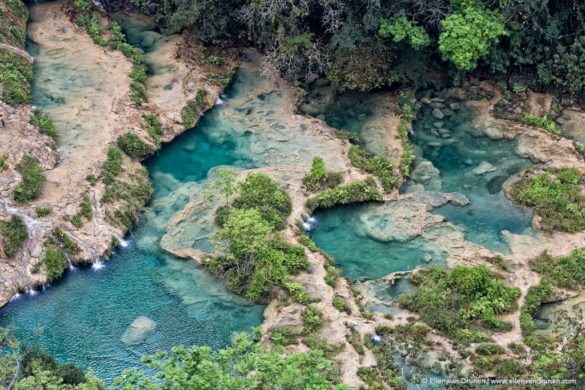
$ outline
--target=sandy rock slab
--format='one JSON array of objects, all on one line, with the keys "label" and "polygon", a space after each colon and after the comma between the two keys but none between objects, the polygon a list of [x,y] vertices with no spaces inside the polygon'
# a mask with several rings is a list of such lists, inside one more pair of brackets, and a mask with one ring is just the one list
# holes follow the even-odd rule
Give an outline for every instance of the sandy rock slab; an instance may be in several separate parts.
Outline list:
[{"label": "sandy rock slab", "polygon": [[122,336],[121,339],[122,342],[127,345],[136,345],[141,343],[147,339],[151,335],[155,332],[157,326],[155,321],[145,316],[140,316],[133,321]]}]

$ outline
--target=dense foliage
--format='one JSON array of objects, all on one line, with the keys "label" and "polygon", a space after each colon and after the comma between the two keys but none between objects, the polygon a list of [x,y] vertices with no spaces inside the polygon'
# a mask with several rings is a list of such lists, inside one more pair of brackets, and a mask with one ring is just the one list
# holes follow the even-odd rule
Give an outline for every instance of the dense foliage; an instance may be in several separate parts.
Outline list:
[{"label": "dense foliage", "polygon": [[585,248],[581,248],[574,251],[571,255],[555,258],[545,252],[530,262],[531,269],[543,275],[546,280],[557,287],[577,290],[585,285]]},{"label": "dense foliage", "polygon": [[[215,235],[216,249],[223,254],[218,257],[207,259],[205,265],[215,274],[223,278],[229,288],[253,301],[269,296],[275,286],[286,288],[297,296],[302,294],[297,285],[290,283],[289,276],[309,267],[303,247],[288,245],[276,232],[283,227],[291,210],[291,201],[286,192],[281,189],[266,175],[254,172],[237,185],[238,195],[232,202],[219,209],[217,218],[222,227]],[[223,186],[223,190],[231,193],[234,189],[230,186]]]},{"label": "dense foliage", "polygon": [[340,183],[342,179],[341,174],[337,172],[327,172],[324,161],[321,157],[314,157],[310,171],[304,176],[303,181],[304,186],[310,191],[318,191],[327,188],[334,187]]},{"label": "dense foliage", "polygon": [[6,256],[9,257],[13,257],[21,247],[23,242],[28,239],[28,229],[23,218],[21,216],[13,214],[9,221],[0,221],[0,235],[2,239],[2,247]]},{"label": "dense foliage", "polygon": [[[30,102],[30,83],[32,80],[32,65],[26,59],[7,49],[0,48],[0,99],[11,105],[25,104]],[[0,18],[2,22],[0,25],[0,43],[11,45],[17,48],[24,49],[26,36],[26,24],[28,17],[28,12],[27,8],[23,2],[19,0],[8,0],[0,2]]]},{"label": "dense foliage", "polygon": [[520,204],[534,208],[536,213],[542,218],[541,228],[548,231],[557,230],[572,232],[580,231],[585,229],[585,196],[581,188],[585,183],[585,176],[574,169],[565,169],[557,171],[547,172],[535,176],[522,179],[515,184],[511,194],[514,200]]},{"label": "dense foliage", "polygon": [[355,145],[351,145],[349,152],[349,157],[352,165],[369,173],[376,175],[379,179],[385,192],[390,192],[399,185],[399,179],[394,176],[393,173],[392,163],[386,158],[382,156],[372,154],[365,149]]},{"label": "dense foliage", "polygon": [[40,133],[47,135],[52,138],[56,143],[58,140],[58,132],[55,126],[50,118],[45,114],[41,111],[37,111],[32,115],[30,119],[30,123],[38,127]]},{"label": "dense foliage", "polygon": [[90,373],[84,374],[82,370],[71,364],[60,364],[52,357],[38,350],[31,350],[24,348],[18,340],[6,329],[0,328],[0,388],[5,389],[25,390],[36,389],[67,390],[103,390],[103,383]]},{"label": "dense foliage", "polygon": [[481,329],[509,329],[510,324],[498,319],[498,315],[513,310],[516,306],[520,293],[520,289],[508,287],[488,270],[485,266],[466,267],[462,266],[457,266],[448,271],[442,269],[422,270],[413,275],[413,282],[419,286],[414,293],[401,296],[400,303],[408,309],[419,313],[422,320],[432,327],[461,342],[470,341],[481,341]]},{"label": "dense foliage", "polygon": [[16,170],[20,173],[22,179],[21,183],[16,186],[13,191],[13,195],[15,200],[20,203],[25,203],[37,197],[42,190],[45,179],[42,167],[34,157],[25,154],[22,158],[20,163],[16,166]]},{"label": "dense foliage", "polygon": [[233,343],[226,348],[214,351],[208,346],[186,348],[177,346],[168,354],[159,354],[145,359],[146,364],[156,373],[156,380],[146,379],[143,374],[135,371],[128,371],[121,377],[116,379],[115,385],[123,388],[160,389],[249,389],[348,389],[343,385],[339,385],[340,381],[331,361],[324,356],[324,351],[312,350],[308,352],[292,353],[269,349],[263,344],[254,342],[249,336],[243,334],[236,337]]},{"label": "dense foliage", "polygon": [[182,122],[186,129],[194,127],[203,112],[208,108],[206,105],[207,90],[200,88],[197,92],[195,98],[189,100],[185,106],[182,110]]},{"label": "dense foliage", "polygon": [[346,185],[342,185],[329,189],[323,191],[314,197],[307,200],[306,205],[308,211],[312,213],[315,210],[321,208],[327,208],[339,205],[371,201],[380,201],[384,198],[379,191],[375,180],[370,177],[360,181],[352,182]]},{"label": "dense foliage", "polygon": [[243,44],[250,42],[263,49],[267,55],[266,65],[272,70],[292,78],[304,79],[308,76],[325,75],[341,89],[371,89],[398,82],[405,82],[419,86],[430,82],[429,69],[444,68],[455,76],[474,71],[505,79],[522,79],[529,85],[544,88],[551,87],[578,97],[585,94],[585,75],[582,71],[585,61],[585,3],[579,0],[554,1],[528,0],[489,1],[485,0],[408,0],[397,2],[334,0],[294,0],[290,1],[268,0],[181,0],[159,1],[160,7],[141,0],[134,0],[148,12],[155,12],[160,23],[174,31],[193,27],[203,43],[208,44],[223,39]]},{"label": "dense foliage", "polygon": [[132,132],[128,132],[122,135],[117,138],[117,144],[119,148],[123,151],[130,157],[137,160],[142,160],[149,156],[154,152],[154,148],[148,144],[143,141],[139,136]]}]

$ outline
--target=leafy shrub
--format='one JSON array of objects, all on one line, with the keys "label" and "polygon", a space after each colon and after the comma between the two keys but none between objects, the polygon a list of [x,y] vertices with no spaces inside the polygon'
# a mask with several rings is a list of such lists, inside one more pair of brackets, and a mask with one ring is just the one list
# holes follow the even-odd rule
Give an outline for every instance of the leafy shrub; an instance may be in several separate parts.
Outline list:
[{"label": "leafy shrub", "polygon": [[134,159],[140,160],[144,159],[153,153],[153,148],[149,145],[142,141],[139,136],[131,132],[129,132],[123,135],[122,135],[117,138],[117,144],[119,148],[123,151],[130,157]]},{"label": "leafy shrub", "polygon": [[30,83],[32,80],[32,66],[27,60],[8,50],[0,48],[0,58],[3,58],[0,62],[0,84],[2,88],[0,99],[12,106],[25,104],[29,103],[31,99],[30,94]]},{"label": "leafy shrub", "polygon": [[324,279],[326,283],[332,287],[335,287],[338,279],[341,274],[341,271],[337,268],[331,265],[326,265],[326,275]]},{"label": "leafy shrub", "polygon": [[93,174],[91,175],[86,176],[86,180],[89,182],[92,187],[96,185],[98,180],[98,178],[94,175]]},{"label": "leafy shrub", "polygon": [[222,229],[215,234],[216,246],[226,254],[220,257],[208,259],[205,264],[213,273],[223,278],[228,288],[237,293],[244,294],[249,300],[254,301],[266,297],[271,293],[274,286],[285,286],[300,301],[306,301],[306,294],[301,291],[302,287],[290,282],[287,277],[309,267],[303,248],[289,245],[277,237],[273,237],[274,226],[255,208],[235,208],[229,214]]},{"label": "leafy shrub", "polygon": [[429,325],[442,332],[454,339],[462,341],[460,332],[465,329],[473,331],[479,330],[478,326],[494,329],[506,329],[510,326],[497,319],[498,314],[508,312],[515,308],[520,294],[519,289],[507,287],[499,280],[484,266],[468,267],[458,266],[449,271],[440,269],[422,270],[416,273],[411,280],[419,286],[415,293],[400,296],[400,303],[405,307],[420,314],[420,318]]},{"label": "leafy shrub", "polygon": [[553,134],[557,135],[561,135],[561,129],[558,128],[554,120],[548,118],[548,116],[539,117],[535,115],[531,114],[523,114],[517,119],[521,122],[532,126],[542,128]]},{"label": "leafy shrub", "polygon": [[366,178],[365,180],[352,182],[346,185],[341,185],[334,188],[325,190],[316,196],[307,200],[306,205],[307,209],[311,213],[315,210],[321,208],[327,208],[339,205],[362,202],[375,201],[380,201],[383,199],[382,195],[378,190],[376,182],[371,178]]},{"label": "leafy shrub", "polygon": [[28,229],[23,218],[21,216],[13,214],[9,221],[0,221],[0,234],[2,237],[2,241],[4,252],[9,258],[15,255],[22,245],[22,243],[28,239]]},{"label": "leafy shrub", "polygon": [[285,226],[287,217],[292,212],[292,204],[289,195],[274,182],[271,178],[264,174],[257,172],[253,172],[237,185],[238,196],[232,201],[232,207],[239,209],[249,209],[254,208],[261,214],[262,218],[270,223],[275,228],[279,230]]},{"label": "leafy shrub", "polygon": [[410,125],[407,121],[401,120],[399,124],[399,133],[401,137],[402,145],[403,149],[403,153],[401,157],[400,167],[403,177],[408,178],[410,175],[410,170],[413,162],[415,158],[414,150],[412,146],[408,137],[408,130]]},{"label": "leafy shrub", "polygon": [[339,296],[334,296],[332,300],[332,304],[335,308],[341,312],[345,312],[346,314],[351,315],[351,309],[345,300]]},{"label": "leafy shrub", "polygon": [[302,317],[305,329],[305,333],[309,334],[314,332],[323,324],[323,320],[322,315],[318,308],[314,306],[309,306],[304,309],[302,313]]},{"label": "leafy shrub", "polygon": [[35,210],[36,215],[40,218],[48,215],[52,212],[52,208],[50,207],[36,207]]},{"label": "leafy shrub", "polygon": [[221,61],[222,62],[220,57],[215,55],[212,55],[208,57],[209,64],[210,63],[217,66],[221,65]]},{"label": "leafy shrub", "polygon": [[3,155],[0,155],[0,173],[1,173],[9,167],[7,157]]},{"label": "leafy shrub", "polygon": [[535,344],[530,342],[530,337],[536,328],[533,317],[537,310],[545,299],[552,294],[553,290],[552,286],[546,280],[542,280],[538,285],[530,287],[526,295],[524,304],[521,308],[520,319],[520,324],[523,336],[528,345],[532,346]]},{"label": "leafy shrub", "polygon": [[546,251],[530,262],[531,269],[543,275],[546,280],[557,287],[577,290],[585,285],[585,248],[581,248],[574,251],[571,255],[557,258],[553,258]]},{"label": "leafy shrub", "polygon": [[570,232],[585,230],[585,196],[580,189],[585,182],[585,176],[573,169],[563,169],[556,171],[548,172],[528,178],[524,178],[518,181],[514,186],[511,193],[513,199],[522,205],[534,208],[536,213],[542,218],[541,227],[547,231],[558,230]]},{"label": "leafy shrub", "polygon": [[287,282],[283,285],[288,291],[295,301],[303,305],[307,305],[312,301],[305,287],[301,283],[295,282]]},{"label": "leafy shrub", "polygon": [[13,194],[15,200],[20,203],[25,203],[37,197],[42,190],[44,182],[43,168],[34,157],[25,154],[22,158],[20,163],[16,166],[16,170],[20,173],[22,180],[20,184],[15,187]]},{"label": "leafy shrub", "polygon": [[475,351],[477,354],[486,356],[493,355],[499,355],[504,353],[505,351],[502,347],[497,344],[493,343],[483,343],[485,344],[480,344],[476,346]]},{"label": "leafy shrub", "polygon": [[69,255],[75,255],[81,251],[81,247],[61,228],[58,227],[53,230],[52,234],[48,237],[45,243],[45,247],[61,248],[66,253]]},{"label": "leafy shrub", "polygon": [[44,263],[47,269],[47,276],[49,281],[53,281],[57,279],[62,275],[64,271],[67,266],[67,259],[65,253],[62,249],[58,248],[50,247],[46,247],[45,250]]},{"label": "leafy shrub", "polygon": [[289,326],[283,326],[285,327],[278,328],[270,332],[269,338],[274,345],[287,346],[287,345],[296,344],[297,342],[298,335],[295,333],[293,328]]},{"label": "leafy shrub", "polygon": [[110,146],[107,153],[107,159],[104,163],[102,168],[103,170],[102,174],[103,178],[103,182],[106,184],[111,184],[115,179],[122,171],[122,154],[121,150],[116,147]]},{"label": "leafy shrub", "polygon": [[317,191],[321,190],[325,188],[329,188],[334,187],[340,183],[342,178],[340,173],[335,173],[327,172],[325,166],[323,159],[320,157],[315,157],[312,162],[311,169],[303,179],[303,183],[306,188],[310,191]]},{"label": "leafy shrub", "polygon": [[30,123],[38,127],[40,133],[50,136],[56,142],[58,139],[58,132],[53,122],[47,115],[40,111],[33,113],[30,119]]},{"label": "leafy shrub", "polygon": [[367,172],[375,175],[379,178],[385,192],[390,192],[399,185],[399,179],[393,176],[392,163],[384,157],[372,154],[365,149],[355,145],[351,145],[349,152],[349,157],[352,165]]},{"label": "leafy shrub", "polygon": [[150,136],[157,147],[160,146],[162,133],[161,124],[157,117],[152,114],[146,114],[142,117],[147,121],[147,131]]},{"label": "leafy shrub", "polygon": [[206,102],[207,90],[200,88],[198,90],[195,98],[188,101],[186,105],[182,110],[182,121],[184,125],[187,129],[194,127],[202,113],[206,108]]},{"label": "leafy shrub", "polygon": [[313,241],[309,236],[305,234],[301,234],[298,239],[299,243],[300,243],[306,247],[312,252],[316,252],[319,250],[315,243]]}]

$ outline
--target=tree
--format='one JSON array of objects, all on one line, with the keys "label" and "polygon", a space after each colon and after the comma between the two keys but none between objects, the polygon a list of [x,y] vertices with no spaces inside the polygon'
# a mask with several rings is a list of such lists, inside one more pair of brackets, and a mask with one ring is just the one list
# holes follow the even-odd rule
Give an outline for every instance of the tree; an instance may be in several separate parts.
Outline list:
[{"label": "tree", "polygon": [[212,191],[209,195],[210,198],[213,198],[213,196],[216,191],[220,193],[225,196],[225,204],[227,205],[230,196],[234,194],[235,190],[235,180],[237,175],[237,171],[235,169],[227,167],[222,168],[218,168],[215,172],[217,178],[212,182],[211,187]]},{"label": "tree", "polygon": [[430,39],[425,29],[417,24],[416,21],[409,20],[403,10],[391,20],[383,19],[380,22],[379,35],[384,38],[392,37],[394,42],[398,43],[406,40],[414,49],[418,50],[429,45],[430,43]]},{"label": "tree", "polygon": [[344,385],[340,385],[333,364],[320,349],[299,353],[289,353],[271,350],[264,344],[254,342],[248,334],[239,334],[227,348],[214,351],[209,346],[179,347],[173,348],[170,354],[162,353],[145,358],[146,364],[155,372],[158,379],[156,382],[143,376],[145,375],[135,370],[126,371],[121,377],[115,379],[115,385],[127,389],[139,388],[144,390],[167,389],[203,389],[207,390],[256,389],[349,389]]},{"label": "tree", "polygon": [[500,16],[497,12],[474,6],[468,6],[462,10],[456,12],[444,19],[441,24],[443,30],[440,35],[438,43],[440,51],[445,59],[453,62],[458,69],[464,71],[468,71],[472,70],[476,67],[478,59],[488,52],[491,45],[497,42],[500,36],[508,34],[502,21]]}]

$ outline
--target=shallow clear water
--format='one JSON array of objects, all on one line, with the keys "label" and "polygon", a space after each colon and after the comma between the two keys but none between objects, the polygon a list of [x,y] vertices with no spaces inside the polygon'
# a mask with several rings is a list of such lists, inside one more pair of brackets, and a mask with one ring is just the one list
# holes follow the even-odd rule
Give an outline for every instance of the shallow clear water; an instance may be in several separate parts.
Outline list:
[{"label": "shallow clear water", "polygon": [[[255,167],[249,147],[248,136],[244,131],[235,132],[230,129],[237,127],[230,119],[230,97],[236,98],[247,90],[247,85],[258,81],[258,73],[241,71],[227,94],[227,103],[206,114],[196,128],[187,132],[168,145],[146,163],[155,190],[151,203],[146,210],[144,219],[129,238],[130,246],[116,250],[102,270],[76,269],[68,272],[62,280],[33,296],[25,294],[15,299],[0,311],[0,326],[14,327],[18,336],[28,344],[39,346],[62,362],[72,362],[83,368],[93,368],[99,376],[108,381],[130,367],[140,366],[140,356],[181,344],[189,345],[204,344],[219,347],[227,343],[232,332],[248,331],[262,322],[264,306],[252,304],[228,292],[220,282],[190,261],[180,260],[160,252],[158,243],[170,218],[186,204],[190,190],[198,182],[205,180],[210,169],[219,165],[231,165],[239,167]],[[137,345],[126,345],[120,339],[134,319],[145,315],[157,323],[156,330]],[[45,103],[40,100],[35,103],[41,106]]]},{"label": "shallow clear water", "polygon": [[[431,113],[431,108],[423,108],[420,118],[414,125],[415,135],[412,142],[418,147],[417,158],[414,164],[413,179],[405,187],[405,191],[424,191],[459,192],[468,197],[472,204],[464,207],[448,204],[432,211],[444,216],[447,220],[464,229],[466,240],[506,253],[510,250],[501,233],[503,229],[518,234],[528,234],[532,232],[531,225],[532,211],[517,207],[506,199],[502,191],[502,184],[512,175],[531,166],[530,162],[515,155],[513,151],[514,144],[506,140],[495,141],[474,135],[470,123],[471,112],[463,107],[456,114],[442,120],[443,126],[450,134],[448,139],[431,134],[435,120]],[[367,214],[376,214],[378,205],[356,205],[315,212],[317,223],[310,235],[319,247],[334,256],[344,275],[353,279],[376,279],[395,271],[407,271],[423,265],[441,265],[446,255],[439,248],[419,237],[409,240],[380,240],[364,232],[365,228],[363,217]],[[482,163],[493,164],[493,171],[482,174],[473,171]],[[375,294],[381,299],[387,299],[382,295]],[[387,229],[381,225],[380,230]]]},{"label": "shallow clear water", "polygon": [[334,257],[336,263],[343,271],[343,275],[352,279],[376,279],[384,276],[392,272],[409,270],[427,263],[424,261],[431,259],[433,264],[442,263],[443,255],[440,250],[421,238],[417,238],[407,241],[395,241],[381,242],[367,235],[363,228],[363,222],[360,217],[369,212],[375,212],[377,205],[356,205],[335,208],[318,211],[315,215],[317,222],[311,236],[314,241],[320,248]]},{"label": "shallow clear water", "polygon": [[[430,161],[439,172],[439,178],[424,185],[425,190],[437,190],[445,192],[459,192],[468,197],[472,204],[464,207],[448,205],[435,209],[434,212],[445,216],[447,220],[456,224],[465,229],[467,240],[501,252],[508,253],[509,249],[500,232],[506,230],[516,234],[529,234],[533,231],[530,226],[533,214],[530,210],[513,205],[504,195],[502,189],[503,183],[513,175],[533,166],[529,160],[521,158],[514,154],[514,143],[507,140],[496,141],[474,135],[470,122],[471,113],[463,106],[456,114],[442,120],[444,128],[450,131],[451,137],[446,139],[432,134],[434,125],[438,120],[431,115],[432,107],[423,108],[420,118],[414,124],[415,135],[412,141],[422,149],[422,158]],[[488,173],[480,174],[476,171],[480,165],[487,163],[493,166]],[[419,157],[414,166],[421,161]]]}]

